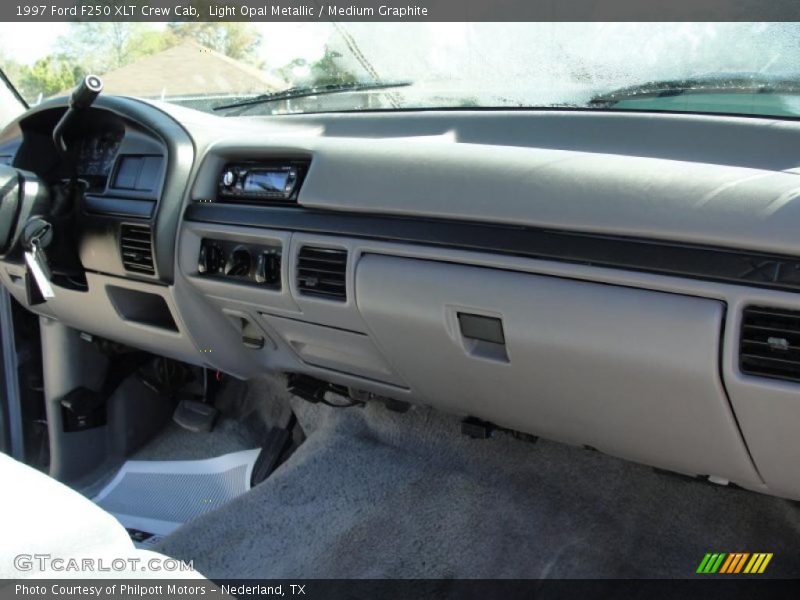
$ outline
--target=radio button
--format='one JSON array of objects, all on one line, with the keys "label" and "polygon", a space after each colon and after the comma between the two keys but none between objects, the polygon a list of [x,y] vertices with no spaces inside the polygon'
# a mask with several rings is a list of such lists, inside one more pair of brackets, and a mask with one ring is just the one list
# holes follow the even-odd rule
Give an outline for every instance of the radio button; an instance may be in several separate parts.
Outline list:
[{"label": "radio button", "polygon": [[235,184],[236,180],[236,175],[233,170],[229,170],[224,171],[222,178],[222,184],[226,187],[231,187]]}]

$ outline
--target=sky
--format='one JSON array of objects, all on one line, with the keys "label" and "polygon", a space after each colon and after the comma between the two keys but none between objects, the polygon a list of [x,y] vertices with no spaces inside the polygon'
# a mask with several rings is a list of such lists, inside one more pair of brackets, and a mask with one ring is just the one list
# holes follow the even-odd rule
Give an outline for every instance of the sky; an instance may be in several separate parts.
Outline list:
[{"label": "sky", "polygon": [[49,54],[57,37],[68,30],[69,23],[48,23],[0,23],[0,50],[9,57],[19,62],[29,64],[40,58]]},{"label": "sky", "polygon": [[[330,23],[257,23],[256,27],[264,34],[260,52],[271,68],[280,67],[300,55],[309,60],[314,60],[323,54],[325,42],[331,30]],[[38,22],[36,23],[0,23],[0,49],[7,56],[23,64],[30,64],[51,53],[58,37],[69,30],[69,22]],[[156,27],[164,27],[166,24],[152,24]]]}]

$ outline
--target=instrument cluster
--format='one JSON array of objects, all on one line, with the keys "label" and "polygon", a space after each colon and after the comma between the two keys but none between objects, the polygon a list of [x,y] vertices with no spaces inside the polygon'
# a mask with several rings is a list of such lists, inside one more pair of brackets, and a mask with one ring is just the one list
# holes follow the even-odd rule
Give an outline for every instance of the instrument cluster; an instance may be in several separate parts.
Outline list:
[{"label": "instrument cluster", "polygon": [[100,191],[104,189],[112,169],[125,133],[123,129],[108,129],[106,130],[89,133],[79,141],[77,157],[77,170],[80,177],[88,182],[90,191]]}]

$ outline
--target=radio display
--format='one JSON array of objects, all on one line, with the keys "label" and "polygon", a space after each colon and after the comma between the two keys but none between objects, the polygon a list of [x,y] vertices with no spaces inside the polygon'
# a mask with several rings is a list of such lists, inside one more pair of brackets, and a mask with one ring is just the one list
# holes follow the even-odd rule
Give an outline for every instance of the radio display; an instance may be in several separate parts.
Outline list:
[{"label": "radio display", "polygon": [[270,193],[282,194],[291,193],[295,179],[295,172],[291,170],[253,170],[248,172],[244,178],[243,187],[242,191],[245,193],[253,193],[257,194]]}]

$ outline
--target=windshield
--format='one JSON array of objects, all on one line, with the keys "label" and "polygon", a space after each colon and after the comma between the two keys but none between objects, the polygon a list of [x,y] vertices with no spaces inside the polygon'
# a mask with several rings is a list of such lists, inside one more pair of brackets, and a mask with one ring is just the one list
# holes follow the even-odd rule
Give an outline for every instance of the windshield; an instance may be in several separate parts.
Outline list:
[{"label": "windshield", "polygon": [[447,108],[540,108],[563,107],[602,110],[658,110],[800,117],[800,23],[216,23],[0,23],[0,66],[30,106],[66,92],[88,72],[103,76],[106,92],[167,101],[227,116],[313,112]]}]

